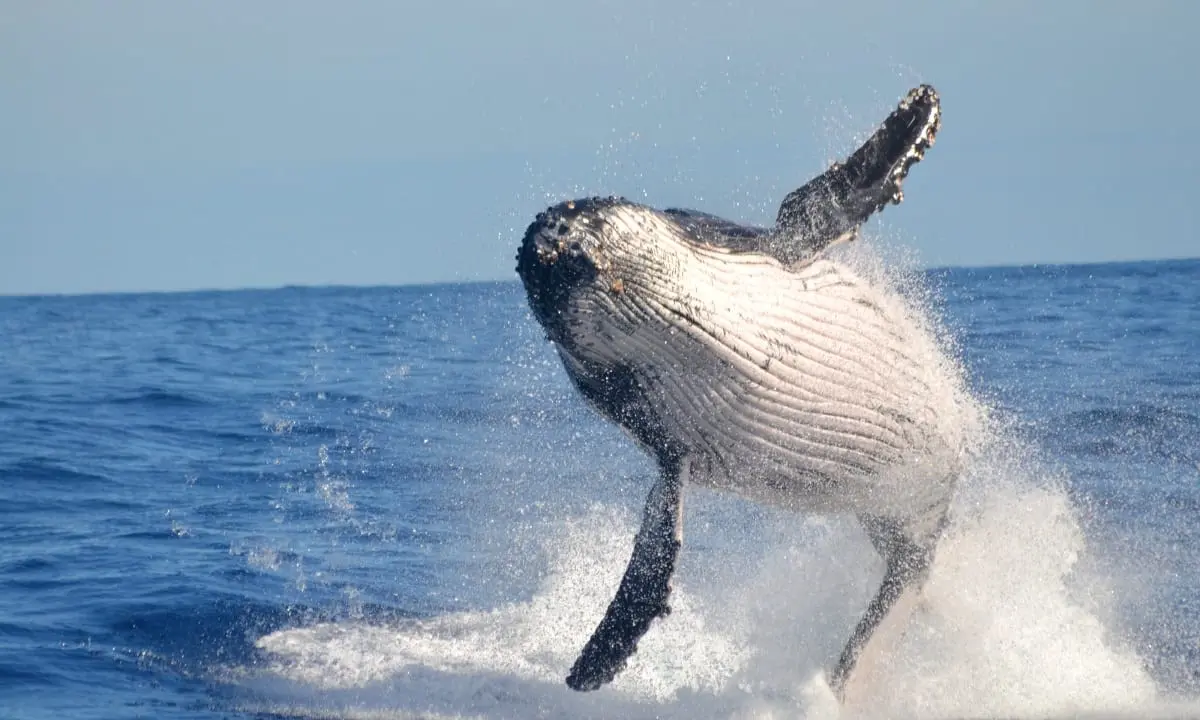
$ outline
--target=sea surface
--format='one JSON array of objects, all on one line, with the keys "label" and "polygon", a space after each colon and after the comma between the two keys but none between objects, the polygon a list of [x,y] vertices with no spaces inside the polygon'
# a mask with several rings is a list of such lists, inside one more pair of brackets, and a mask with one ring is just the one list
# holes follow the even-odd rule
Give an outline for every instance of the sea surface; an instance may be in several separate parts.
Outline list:
[{"label": "sea surface", "polygon": [[[0,718],[533,717],[833,717],[820,671],[832,662],[882,574],[881,565],[851,519],[795,516],[700,489],[686,493],[685,542],[671,615],[651,628],[628,671],[602,692],[572,694],[561,679],[602,613],[623,569],[654,467],[625,437],[584,406],[534,322],[516,281],[492,284],[0,298]],[[1200,260],[1093,265],[937,270],[922,274],[920,302],[948,328],[976,396],[993,410],[988,448],[967,472],[920,610],[864,712],[884,717],[1020,717],[1115,711],[1134,717],[1191,712],[1200,694]]]}]

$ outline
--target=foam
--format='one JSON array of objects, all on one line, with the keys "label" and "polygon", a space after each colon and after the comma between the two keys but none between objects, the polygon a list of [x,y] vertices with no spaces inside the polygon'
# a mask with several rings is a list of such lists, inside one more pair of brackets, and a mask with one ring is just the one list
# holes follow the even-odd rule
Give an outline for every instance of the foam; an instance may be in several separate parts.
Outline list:
[{"label": "foam", "polygon": [[[840,712],[822,677],[879,578],[879,562],[850,522],[770,514],[752,542],[686,553],[669,617],[647,633],[627,670],[607,689],[583,695],[567,690],[562,679],[611,598],[631,548],[636,519],[629,511],[596,505],[581,516],[561,520],[542,539],[543,577],[530,599],[487,611],[458,613],[417,621],[374,623],[358,620],[279,630],[257,640],[268,661],[239,681],[259,697],[254,707],[307,716],[370,717],[836,717]],[[1031,477],[1013,464],[989,457],[968,481],[938,554],[920,607],[860,705],[843,714],[866,717],[1041,716],[1144,709],[1155,701],[1157,691],[1137,656],[1114,641],[1072,585],[1071,572],[1086,543],[1067,497],[1051,480]],[[691,492],[700,505],[730,502],[711,494]]]}]

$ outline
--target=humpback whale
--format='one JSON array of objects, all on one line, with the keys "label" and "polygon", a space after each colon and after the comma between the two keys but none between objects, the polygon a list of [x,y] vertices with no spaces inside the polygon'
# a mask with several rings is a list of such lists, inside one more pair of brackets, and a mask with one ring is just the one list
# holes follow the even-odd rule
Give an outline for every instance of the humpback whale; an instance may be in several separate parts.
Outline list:
[{"label": "humpback whale", "polygon": [[784,197],[773,228],[750,227],[692,210],[658,210],[613,196],[566,201],[538,214],[524,235],[516,265],[531,309],[581,395],[605,417],[621,426],[657,461],[659,472],[648,497],[629,563],[610,606],[568,674],[567,685],[578,691],[594,690],[615,679],[654,620],[669,613],[670,581],[682,543],[682,489],[686,482],[734,492],[753,500],[800,511],[855,514],[885,564],[884,579],[827,677],[840,698],[881,623],[910,603],[925,579],[964,457],[961,378],[926,326],[895,291],[836,257],[830,246],[853,239],[870,215],[902,200],[901,182],[933,143],[941,121],[940,99],[931,86],[912,89],[870,138],[850,156]]}]

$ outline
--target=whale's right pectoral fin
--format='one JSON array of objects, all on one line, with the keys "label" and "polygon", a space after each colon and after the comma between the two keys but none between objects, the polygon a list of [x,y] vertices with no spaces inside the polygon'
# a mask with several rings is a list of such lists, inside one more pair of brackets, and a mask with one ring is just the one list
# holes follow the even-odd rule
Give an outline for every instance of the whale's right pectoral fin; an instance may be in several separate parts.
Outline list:
[{"label": "whale's right pectoral fin", "polygon": [[602,620],[571,669],[566,681],[570,688],[579,691],[595,690],[612,681],[624,668],[628,659],[636,650],[637,643],[654,619],[669,613],[667,602],[670,584],[682,539],[681,498],[682,485],[687,479],[689,465],[686,459],[664,465],[649,495],[631,559],[619,587]]},{"label": "whale's right pectoral fin", "polygon": [[843,163],[836,163],[827,171],[788,195],[779,208],[771,251],[781,262],[790,263],[820,251],[832,243],[851,237],[870,216],[890,203],[897,204],[902,200],[901,184],[910,169],[933,143],[940,124],[940,102],[937,92],[929,85],[922,85],[910,91],[877,131]]}]

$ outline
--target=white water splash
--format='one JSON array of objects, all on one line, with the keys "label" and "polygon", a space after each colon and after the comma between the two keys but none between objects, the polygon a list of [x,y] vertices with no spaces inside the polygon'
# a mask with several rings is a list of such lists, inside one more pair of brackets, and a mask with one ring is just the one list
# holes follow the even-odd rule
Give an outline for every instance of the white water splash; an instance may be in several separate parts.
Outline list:
[{"label": "white water splash", "polygon": [[767,536],[722,558],[686,550],[670,617],[655,623],[627,668],[611,686],[595,693],[577,694],[564,687],[563,677],[608,604],[627,560],[636,526],[630,514],[598,506],[584,516],[563,521],[542,540],[548,564],[532,598],[487,612],[466,612],[420,621],[386,624],[353,621],[282,630],[257,641],[271,660],[244,683],[262,698],[255,708],[304,716],[369,717],[724,717],[755,718],[1031,716],[1144,710],[1155,701],[1156,689],[1135,655],[1115,642],[1071,586],[1071,571],[1085,541],[1064,493],[1002,477],[1016,469],[991,459],[961,498],[938,554],[920,607],[857,707],[840,711],[823,680],[822,669],[828,667],[878,579],[879,565],[863,539],[837,522],[771,515]]}]

